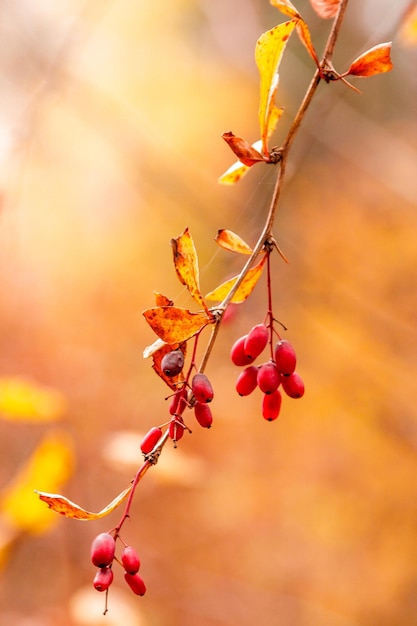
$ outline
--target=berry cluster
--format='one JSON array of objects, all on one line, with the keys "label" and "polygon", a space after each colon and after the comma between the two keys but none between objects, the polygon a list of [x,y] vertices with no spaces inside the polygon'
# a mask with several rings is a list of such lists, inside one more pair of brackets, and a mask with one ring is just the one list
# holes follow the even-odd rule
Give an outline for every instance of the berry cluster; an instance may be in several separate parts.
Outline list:
[{"label": "berry cluster", "polygon": [[113,566],[114,560],[124,568],[124,577],[126,582],[135,595],[143,596],[147,590],[144,582],[138,572],[140,567],[140,560],[135,549],[131,546],[124,544],[119,560],[115,555],[116,545],[116,539],[121,539],[119,535],[114,536],[110,533],[105,532],[98,535],[94,540],[91,547],[91,561],[98,569],[93,581],[93,585],[96,590],[100,592],[107,592],[113,580]]},{"label": "berry cluster", "polygon": [[[245,368],[238,377],[236,383],[236,389],[239,395],[246,396],[250,394],[258,387],[263,392],[262,415],[267,421],[274,421],[278,416],[280,411],[282,399],[280,388],[291,398],[300,398],[304,393],[304,384],[299,374],[295,371],[296,363],[296,353],[291,343],[283,339],[279,339],[274,348],[273,345],[273,325],[269,327],[265,324],[258,324],[251,329],[248,334],[241,337],[233,344],[231,351],[231,359],[234,364]],[[252,364],[261,354],[269,343],[272,354],[270,360],[258,366]]]}]

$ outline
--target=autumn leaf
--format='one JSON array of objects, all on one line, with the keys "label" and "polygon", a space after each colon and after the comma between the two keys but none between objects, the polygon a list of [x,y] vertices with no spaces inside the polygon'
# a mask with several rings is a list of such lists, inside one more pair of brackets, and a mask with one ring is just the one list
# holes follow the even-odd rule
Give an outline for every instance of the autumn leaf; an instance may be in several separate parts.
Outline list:
[{"label": "autumn leaf", "polygon": [[224,249],[228,250],[242,254],[250,255],[252,252],[252,248],[238,235],[232,231],[225,229],[220,229],[215,240],[218,245]]},{"label": "autumn leaf", "polygon": [[0,499],[0,509],[2,516],[8,523],[22,531],[37,533],[43,532],[51,526],[53,520],[44,508],[33,495],[34,490],[41,486],[49,490],[55,490],[61,487],[68,479],[72,473],[74,464],[73,442],[65,431],[55,431],[47,434],[9,484],[3,489]]},{"label": "autumn leaf", "polygon": [[66,408],[66,402],[64,397],[57,391],[40,386],[20,378],[0,378],[0,415],[4,418],[13,421],[25,421],[48,422],[60,419]]},{"label": "autumn leaf", "polygon": [[238,158],[240,162],[249,167],[258,162],[266,159],[252,146],[245,140],[236,136],[230,131],[222,134],[222,136],[231,149]]},{"label": "autumn leaf", "polygon": [[338,11],[340,3],[340,0],[310,0],[312,6],[318,16],[324,19],[334,18]]},{"label": "autumn leaf", "polygon": [[213,318],[205,313],[193,313],[186,309],[171,306],[166,307],[156,307],[145,310],[143,314],[147,322],[158,337],[168,344],[178,344],[189,339],[200,331],[203,327],[212,322]]},{"label": "autumn leaf", "polygon": [[255,52],[255,59],[260,75],[260,91],[259,118],[262,146],[262,151],[265,156],[269,156],[269,152],[267,144],[268,138],[271,132],[272,121],[276,123],[279,118],[278,109],[274,102],[279,80],[278,69],[288,40],[296,24],[296,20],[292,20],[283,23],[262,34],[256,43]]},{"label": "autumn leaf", "polygon": [[123,502],[126,500],[130,493],[133,485],[131,484],[98,513],[90,512],[63,496],[58,494],[48,493],[34,490],[38,495],[40,500],[48,505],[48,507],[57,513],[66,517],[83,521],[95,520],[103,517],[109,514]]},{"label": "autumn leaf", "polygon": [[[242,164],[242,161],[237,161],[219,178],[218,182],[225,185],[231,185],[235,184],[250,170],[250,166]],[[262,148],[262,142],[263,141],[259,140],[253,144],[252,143],[252,147],[258,151]]]},{"label": "autumn leaf", "polygon": [[417,46],[417,4],[415,4],[415,1],[412,1],[407,8],[404,14],[400,24],[399,31],[399,37],[401,42],[407,46]]},{"label": "autumn leaf", "polygon": [[[250,269],[231,300],[232,303],[241,303],[249,297],[257,283],[261,275],[267,256],[266,254],[257,265]],[[237,276],[221,284],[217,288],[206,295],[206,299],[221,302],[228,294],[233,287],[239,277]]]},{"label": "autumn leaf", "polygon": [[358,58],[354,60],[347,71],[341,75],[342,77],[349,75],[363,77],[367,77],[386,72],[392,70],[393,66],[391,61],[390,54],[392,43],[388,42],[386,43],[378,44],[358,57]]},{"label": "autumn leaf", "polygon": [[284,14],[296,20],[297,21],[296,26],[297,33],[301,41],[318,67],[320,67],[319,60],[312,43],[310,32],[307,24],[304,20],[299,12],[289,0],[270,0],[271,5],[279,9]]},{"label": "autumn leaf", "polygon": [[154,292],[155,298],[155,305],[158,306],[173,306],[174,302],[170,299],[162,294],[158,292]]},{"label": "autumn leaf", "polygon": [[207,307],[201,294],[199,284],[199,269],[196,249],[191,235],[187,227],[184,232],[178,238],[170,240],[173,251],[174,263],[177,275],[181,283],[186,286],[194,300],[207,311]]}]

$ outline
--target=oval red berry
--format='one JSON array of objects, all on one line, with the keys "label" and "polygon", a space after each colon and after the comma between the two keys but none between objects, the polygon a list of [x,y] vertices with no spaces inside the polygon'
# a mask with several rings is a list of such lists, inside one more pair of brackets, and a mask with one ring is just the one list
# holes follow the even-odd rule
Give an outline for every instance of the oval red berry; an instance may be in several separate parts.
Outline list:
[{"label": "oval red berry", "polygon": [[143,439],[140,447],[143,454],[149,454],[153,450],[155,446],[158,442],[162,435],[162,430],[158,427],[152,427],[148,432]]},{"label": "oval red berry", "polygon": [[231,349],[231,359],[234,364],[238,366],[246,366],[251,364],[256,358],[251,357],[246,354],[244,350],[244,346],[247,336],[245,335],[236,340]]},{"label": "oval red berry", "polygon": [[293,372],[291,375],[283,377],[282,385],[285,392],[289,397],[294,398],[301,398],[304,394],[305,388],[304,383],[301,377],[297,372]]},{"label": "oval red berry", "polygon": [[266,394],[270,394],[274,392],[279,386],[281,382],[281,376],[275,363],[271,361],[264,364],[259,367],[257,375],[257,383],[262,392]]},{"label": "oval red berry", "polygon": [[236,383],[236,390],[238,394],[242,396],[246,396],[250,394],[254,391],[257,386],[257,381],[258,369],[255,365],[251,365],[243,370],[238,377]]},{"label": "oval red berry", "polygon": [[244,351],[247,356],[255,359],[262,353],[268,342],[269,334],[268,327],[264,324],[258,324],[251,329],[248,334],[245,340],[244,345]]},{"label": "oval red berry", "polygon": [[124,577],[131,590],[137,595],[142,596],[146,593],[146,587],[144,582],[142,578],[140,577],[138,573],[132,574],[125,572]]},{"label": "oval red berry", "polygon": [[197,401],[207,403],[211,402],[214,396],[213,388],[208,378],[205,374],[201,373],[197,373],[192,379],[191,388],[194,396]]},{"label": "oval red berry", "polygon": [[172,419],[169,425],[169,436],[175,443],[180,440],[183,436],[185,428],[185,426],[178,416],[177,417]]},{"label": "oval red berry", "polygon": [[296,354],[294,348],[291,343],[286,340],[281,340],[276,344],[275,351],[275,362],[278,368],[279,372],[285,376],[287,376],[293,373],[295,369],[296,365]]},{"label": "oval red berry", "polygon": [[207,403],[200,402],[196,402],[194,408],[195,416],[198,422],[202,427],[206,428],[210,428],[213,422],[213,418],[211,410]]},{"label": "oval red berry", "polygon": [[101,568],[105,567],[111,564],[114,558],[115,550],[115,541],[112,535],[108,533],[100,533],[94,540],[91,547],[91,560],[94,565]]},{"label": "oval red berry", "polygon": [[99,592],[103,592],[107,590],[111,584],[113,580],[113,572],[111,568],[106,567],[98,570],[94,578],[93,583],[94,588]]},{"label": "oval red berry", "polygon": [[264,418],[268,421],[272,421],[278,418],[280,410],[282,397],[280,392],[277,388],[277,390],[270,394],[265,394],[263,399],[262,410],[262,414]]},{"label": "oval red berry", "polygon": [[137,573],[140,567],[140,560],[138,555],[135,549],[131,546],[126,546],[123,550],[121,554],[121,560],[123,565],[125,569],[129,574],[133,574]]}]

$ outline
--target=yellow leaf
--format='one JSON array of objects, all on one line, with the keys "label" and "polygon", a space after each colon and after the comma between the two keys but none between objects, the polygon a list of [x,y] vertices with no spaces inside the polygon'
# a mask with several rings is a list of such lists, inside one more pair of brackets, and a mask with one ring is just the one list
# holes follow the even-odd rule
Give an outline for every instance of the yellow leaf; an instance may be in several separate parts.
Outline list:
[{"label": "yellow leaf", "polygon": [[399,35],[400,41],[404,44],[408,46],[417,46],[417,6],[412,2],[408,7],[401,21],[399,31]]},{"label": "yellow leaf", "polygon": [[224,174],[219,177],[218,182],[225,185],[233,185],[243,178],[250,169],[250,167],[242,164],[239,160],[230,167],[228,169]]},{"label": "yellow leaf", "polygon": [[224,249],[228,250],[242,254],[250,255],[252,253],[252,249],[242,238],[232,231],[225,229],[220,229],[215,240],[218,245]]},{"label": "yellow leaf", "polygon": [[55,390],[44,388],[19,378],[0,378],[0,415],[4,418],[13,421],[31,421],[44,422],[57,420],[61,417],[66,407],[66,403],[64,397]]},{"label": "yellow leaf", "polygon": [[278,84],[278,70],[286,44],[297,22],[296,20],[291,20],[281,24],[262,34],[256,43],[255,54],[255,59],[260,75],[260,93],[259,120],[262,144],[262,150],[265,155],[269,156],[267,141],[268,134],[271,124],[270,120],[271,116],[276,117],[274,100]]},{"label": "yellow leaf", "polygon": [[165,342],[170,345],[183,342],[195,335],[205,326],[213,321],[213,316],[206,313],[193,313],[185,309],[172,306],[166,307],[156,307],[145,310],[143,314],[148,323],[157,336]]},{"label": "yellow leaf", "polygon": [[308,26],[299,12],[289,0],[270,0],[270,3],[284,14],[298,21],[297,22],[296,27],[298,36],[319,68],[319,60],[318,58],[311,40],[310,32]]},{"label": "yellow leaf", "polygon": [[270,0],[270,4],[281,11],[284,14],[292,18],[301,19],[301,15],[292,3],[288,0]]},{"label": "yellow leaf", "polygon": [[3,489],[0,499],[0,511],[9,524],[18,528],[22,531],[33,533],[41,533],[54,523],[53,519],[34,496],[34,490],[41,486],[49,490],[56,490],[66,483],[73,471],[74,459],[72,441],[65,431],[56,431],[46,435],[28,460],[20,470],[9,485]]},{"label": "yellow leaf", "polygon": [[181,283],[186,286],[194,300],[207,311],[206,305],[200,291],[199,282],[199,269],[196,249],[192,238],[187,227],[181,236],[175,239],[171,239],[171,243],[173,251],[174,263],[177,275]]},{"label": "yellow leaf", "polygon": [[[41,501],[47,504],[50,509],[66,517],[83,521],[88,521],[101,518],[109,514],[123,502],[126,500],[132,489],[132,484],[131,484],[98,513],[90,512],[63,496],[56,494],[36,491]],[[46,512],[48,510],[43,507]]]},{"label": "yellow leaf", "polygon": [[[232,303],[240,303],[247,299],[252,292],[261,275],[267,256],[265,255],[257,265],[249,270],[245,278],[242,282],[231,300]],[[206,295],[206,299],[220,302],[223,301],[237,281],[238,277],[237,276],[223,283],[214,290]]]}]

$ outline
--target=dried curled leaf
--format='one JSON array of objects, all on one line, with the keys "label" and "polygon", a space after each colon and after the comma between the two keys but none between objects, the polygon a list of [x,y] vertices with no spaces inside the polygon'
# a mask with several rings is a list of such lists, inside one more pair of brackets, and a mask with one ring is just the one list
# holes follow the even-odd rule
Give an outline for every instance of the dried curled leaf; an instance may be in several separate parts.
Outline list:
[{"label": "dried curled leaf", "polygon": [[[232,185],[238,182],[249,170],[251,166],[245,165],[240,161],[237,161],[219,178],[218,182],[225,185]],[[262,149],[262,142],[263,141],[259,140],[253,144],[252,143],[252,147],[258,151]]]},{"label": "dried curled leaf", "polygon": [[250,255],[252,252],[252,248],[237,234],[230,230],[224,229],[220,229],[215,240],[218,245],[223,248],[228,250],[242,254]]},{"label": "dried curled leaf", "polygon": [[222,134],[222,136],[231,149],[238,158],[240,162],[249,167],[250,167],[257,162],[265,160],[261,153],[259,152],[245,140],[235,135],[230,131]]},{"label": "dried curled leaf", "polygon": [[95,520],[103,517],[109,514],[123,502],[126,500],[132,488],[132,484],[123,491],[111,502],[98,513],[90,512],[63,496],[58,494],[35,491],[38,495],[40,500],[46,503],[50,509],[59,514],[69,518],[85,521]]},{"label": "dried curled leaf", "polygon": [[54,421],[60,419],[66,407],[66,403],[64,397],[58,392],[54,390],[45,388],[20,378],[2,378],[0,381],[0,414],[3,418],[14,421],[28,421],[45,422]]},{"label": "dried curled leaf", "polygon": [[390,56],[392,43],[390,42],[379,44],[370,49],[354,60],[347,71],[341,76],[353,75],[351,76],[367,77],[386,72],[392,70],[393,66]]},{"label": "dried curled leaf", "polygon": [[[250,269],[231,300],[232,303],[241,303],[249,297],[261,276],[264,265],[268,255],[264,255],[260,262],[254,267]],[[221,302],[228,294],[235,284],[239,276],[235,276],[235,277],[223,283],[205,296],[209,300]]]},{"label": "dried curled leaf", "polygon": [[318,16],[324,19],[329,19],[335,17],[338,11],[340,3],[340,0],[310,0],[312,6]]},{"label": "dried curled leaf", "polygon": [[177,275],[181,283],[186,286],[194,300],[207,311],[206,305],[200,291],[199,282],[199,268],[197,254],[194,242],[187,227],[184,232],[178,238],[170,240],[173,251],[174,263]]},{"label": "dried curled leaf", "polygon": [[278,110],[274,102],[279,80],[278,73],[279,66],[288,40],[292,32],[296,25],[296,20],[291,20],[280,24],[262,34],[256,43],[255,52],[255,59],[260,75],[260,96],[259,113],[258,113],[262,145],[262,151],[265,156],[269,157],[269,152],[267,144],[268,137],[271,132],[272,120],[276,123],[279,118]]},{"label": "dried curled leaf", "polygon": [[168,344],[179,344],[187,340],[199,332],[199,331],[213,320],[212,315],[204,312],[193,313],[186,309],[171,306],[166,307],[156,307],[145,310],[143,314],[147,322],[158,337]]}]

